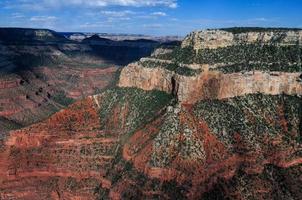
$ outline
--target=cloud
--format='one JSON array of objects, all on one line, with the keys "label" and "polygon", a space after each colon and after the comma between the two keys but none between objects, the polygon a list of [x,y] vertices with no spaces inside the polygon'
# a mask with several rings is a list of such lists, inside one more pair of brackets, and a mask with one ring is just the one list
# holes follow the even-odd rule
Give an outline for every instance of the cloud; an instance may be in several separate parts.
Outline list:
[{"label": "cloud", "polygon": [[125,10],[123,11],[102,11],[101,14],[108,17],[125,17],[127,16],[136,14],[137,13],[129,10]]},{"label": "cloud", "polygon": [[25,16],[21,13],[12,13],[11,16],[11,18],[16,19],[24,18]]},{"label": "cloud", "polygon": [[162,28],[163,26],[163,24],[144,24],[143,26],[144,28],[148,28],[149,30],[149,28],[154,29]]},{"label": "cloud", "polygon": [[101,15],[106,16],[109,21],[120,20],[130,20],[134,18],[149,19],[156,19],[159,17],[163,17],[168,15],[164,12],[156,12],[150,13],[140,12],[136,12],[129,10],[116,11],[112,10],[103,10],[105,11],[101,11]]},{"label": "cloud", "polygon": [[34,16],[30,18],[30,21],[35,22],[49,22],[57,20],[57,17],[53,16]]},{"label": "cloud", "polygon": [[156,20],[160,17],[162,17],[169,16],[164,12],[153,12],[151,13],[142,13],[139,15],[137,15],[137,18],[149,20],[148,19]]},{"label": "cloud", "polygon": [[85,23],[78,26],[81,28],[89,29],[92,28],[99,28],[112,27],[112,25],[103,23],[95,22],[97,23]]},{"label": "cloud", "polygon": [[[64,0],[65,4],[76,5],[82,5],[98,7],[113,6],[124,6],[143,7],[147,7],[162,6],[171,8],[175,8],[178,6],[177,1],[178,0],[89,0],[91,1],[83,0]],[[61,2],[63,2],[59,0],[44,0],[46,1],[55,2],[53,1]]]},{"label": "cloud", "polygon": [[167,14],[163,12],[153,12],[152,14],[153,16],[157,16],[162,17],[167,16]]},{"label": "cloud", "polygon": [[17,9],[15,8],[30,10],[45,10],[63,8],[72,6],[75,7],[97,8],[104,7],[113,6],[136,7],[160,7],[177,8],[178,4],[177,5],[177,0],[63,0],[17,0],[12,3],[8,1],[6,2],[4,7],[7,9]]},{"label": "cloud", "polygon": [[262,17],[260,18],[256,18],[253,20],[258,21],[270,21],[266,18]]}]

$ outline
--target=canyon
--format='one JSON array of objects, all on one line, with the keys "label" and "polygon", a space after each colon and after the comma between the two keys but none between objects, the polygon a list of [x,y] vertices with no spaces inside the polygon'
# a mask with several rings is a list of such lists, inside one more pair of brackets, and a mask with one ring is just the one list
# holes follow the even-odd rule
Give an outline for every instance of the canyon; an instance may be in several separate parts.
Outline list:
[{"label": "canyon", "polygon": [[0,125],[0,135],[12,129],[27,126],[45,119],[75,101],[100,92],[106,88],[112,86],[116,81],[119,68],[139,58],[150,54],[159,43],[151,40],[114,41],[107,39],[106,43],[97,43],[101,38],[97,36],[86,39],[82,42],[73,41],[66,38],[60,33],[45,29],[0,28],[0,111],[1,121],[9,121],[14,122],[9,126]]},{"label": "canyon", "polygon": [[[57,67],[42,66],[29,71],[45,78],[40,96],[52,94],[53,86],[60,86],[65,92],[66,97],[79,100],[67,105],[51,116],[24,128],[18,127],[10,132],[6,131],[6,137],[0,140],[0,199],[22,200],[45,199],[211,199],[301,199],[302,149],[302,122],[301,37],[300,30],[290,29],[272,29],[235,28],[224,30],[206,30],[189,34],[179,46],[163,44],[151,54],[125,62],[125,67],[118,69],[114,66],[96,69],[75,67],[61,64]],[[24,87],[31,84],[38,85],[30,82],[40,78],[31,78],[29,83],[23,78],[8,79],[0,85],[4,88]],[[121,45],[106,39],[94,37],[84,43],[88,46],[93,44],[102,45],[110,43],[110,48]],[[75,82],[63,81],[71,74],[79,77]],[[9,106],[11,100],[3,99],[0,105]],[[5,109],[2,114],[6,116],[12,115]],[[95,87],[102,87],[96,92],[91,91]],[[112,58],[111,52],[104,55]],[[264,55],[259,55],[260,48]],[[102,48],[96,48],[100,53]],[[10,124],[4,120],[4,124]]]}]

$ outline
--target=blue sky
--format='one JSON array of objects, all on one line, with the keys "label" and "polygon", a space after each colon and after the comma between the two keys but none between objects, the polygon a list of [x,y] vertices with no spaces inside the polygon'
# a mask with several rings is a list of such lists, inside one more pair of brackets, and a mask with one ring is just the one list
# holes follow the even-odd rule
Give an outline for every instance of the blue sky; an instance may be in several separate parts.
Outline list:
[{"label": "blue sky", "polygon": [[192,31],[197,29],[239,26],[284,27],[297,27],[302,28],[302,0],[0,0],[0,27],[18,27],[49,28],[58,31],[102,32],[113,33],[130,33],[154,35],[178,35],[183,36]]}]

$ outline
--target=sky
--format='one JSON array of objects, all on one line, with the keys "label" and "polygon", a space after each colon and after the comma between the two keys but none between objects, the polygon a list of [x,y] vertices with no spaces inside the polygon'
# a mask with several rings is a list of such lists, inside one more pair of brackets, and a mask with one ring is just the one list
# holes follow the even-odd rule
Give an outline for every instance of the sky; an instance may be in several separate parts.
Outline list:
[{"label": "sky", "polygon": [[48,28],[56,31],[75,32],[121,33],[141,34],[152,35],[171,35],[184,36],[193,30],[197,30],[209,28],[216,28],[240,26],[275,27],[291,27],[302,28],[302,0],[0,0],[0,27]]}]

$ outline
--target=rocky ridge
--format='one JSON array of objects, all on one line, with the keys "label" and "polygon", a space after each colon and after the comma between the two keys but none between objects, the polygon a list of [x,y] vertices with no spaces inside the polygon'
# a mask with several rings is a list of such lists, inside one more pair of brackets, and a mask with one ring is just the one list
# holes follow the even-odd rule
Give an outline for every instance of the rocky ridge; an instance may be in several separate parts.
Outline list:
[{"label": "rocky ridge", "polygon": [[193,46],[194,50],[198,50],[208,48],[213,49],[242,44],[253,44],[251,43],[267,44],[290,45],[301,44],[302,40],[302,30],[296,29],[291,30],[281,29],[257,29],[253,30],[253,28],[239,29],[241,28],[229,28],[231,29],[214,30],[207,30],[197,31],[193,32],[186,37],[182,43],[182,47]]},{"label": "rocky ridge", "polygon": [[[211,72],[204,71],[195,76],[189,76],[181,75],[159,67],[157,68],[153,68],[143,67],[137,63],[129,65],[122,70],[119,85],[121,87],[134,87],[141,88],[145,90],[161,90],[169,93],[173,93],[173,90],[177,90],[177,96],[179,101],[186,104],[193,104],[202,99],[221,99],[245,95],[248,94],[261,93],[275,95],[284,93],[290,95],[302,95],[302,86],[299,76],[300,78],[301,73],[295,73],[273,72],[273,73],[257,71],[244,73],[240,73],[224,74],[220,72],[211,71]],[[173,85],[173,80],[176,82]]]}]

